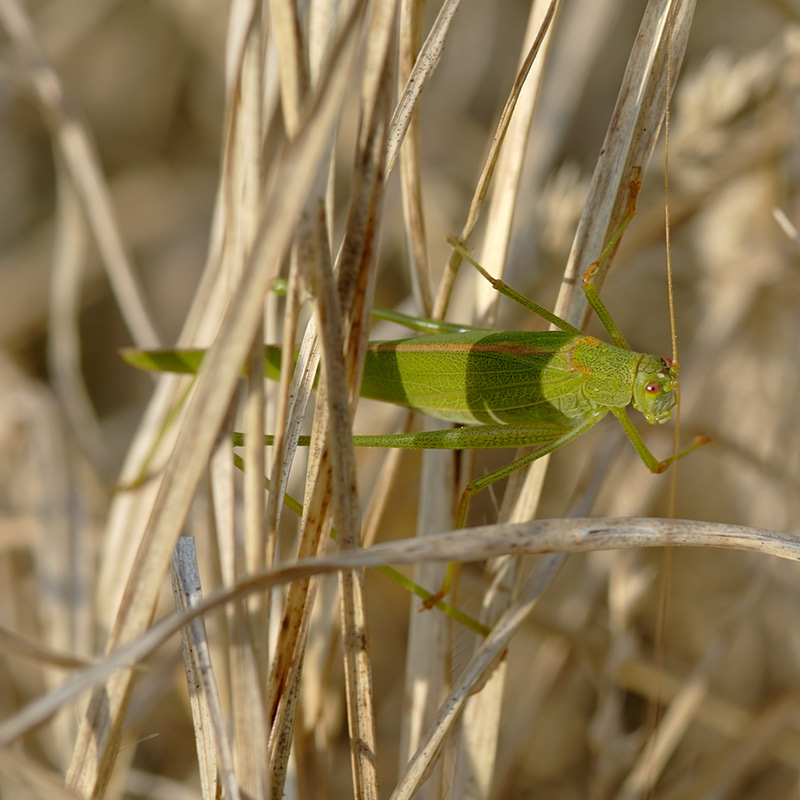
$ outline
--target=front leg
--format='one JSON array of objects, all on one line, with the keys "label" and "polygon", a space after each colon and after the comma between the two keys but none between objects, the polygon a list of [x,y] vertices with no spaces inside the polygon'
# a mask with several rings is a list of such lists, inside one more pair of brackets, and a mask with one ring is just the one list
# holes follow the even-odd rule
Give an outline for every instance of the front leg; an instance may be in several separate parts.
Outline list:
[{"label": "front leg", "polygon": [[624,408],[611,408],[612,413],[617,417],[627,436],[639,454],[643,462],[652,473],[658,474],[662,473],[673,463],[699,447],[707,444],[712,441],[710,437],[702,435],[697,437],[685,448],[676,454],[662,460],[657,459],[649,450],[640,434],[631,421]]}]

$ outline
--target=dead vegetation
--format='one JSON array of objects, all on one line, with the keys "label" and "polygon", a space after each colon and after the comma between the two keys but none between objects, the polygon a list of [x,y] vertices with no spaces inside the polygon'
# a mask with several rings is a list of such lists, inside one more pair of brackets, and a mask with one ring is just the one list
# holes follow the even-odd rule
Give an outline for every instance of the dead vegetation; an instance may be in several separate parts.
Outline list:
[{"label": "dead vegetation", "polygon": [[[548,4],[447,3],[426,10],[414,2],[311,2],[299,18],[292,3],[146,4],[116,0],[79,4],[0,1],[3,95],[0,141],[0,793],[1,797],[216,797],[299,797],[671,798],[795,796],[800,765],[796,537],[800,438],[797,422],[798,247],[774,221],[774,208],[800,221],[798,166],[799,9],[791,2],[676,3],[670,27],[667,0],[562,2],[517,98],[514,77],[538,35]],[[473,505],[471,522],[485,528],[446,539],[405,541],[450,530],[454,457],[351,452],[349,410],[365,339],[393,335],[367,325],[370,304],[391,305],[461,321],[493,319],[498,329],[539,324],[518,314],[462,268],[452,290],[438,288],[456,264],[444,235],[467,235],[481,263],[545,305],[581,322],[582,296],[565,291],[599,253],[624,211],[634,167],[645,173],[639,209],[604,284],[603,297],[636,350],[670,353],[665,277],[663,143],[655,141],[665,109],[667,52],[674,58],[669,160],[671,236],[682,387],[681,437],[708,432],[716,441],[680,463],[674,517],[722,525],[646,523],[670,514],[670,475],[651,476],[610,421],[553,456],[551,465]],[[284,473],[310,388],[239,380],[243,361],[260,371],[262,341],[300,341],[307,316],[294,302],[305,287],[314,291],[321,353],[308,338],[309,375],[320,357],[326,384],[316,397],[313,433],[323,445],[297,455],[291,480]],[[477,560],[520,551],[545,553],[533,564],[505,556],[463,573],[457,604],[494,629],[486,641],[419,603],[384,575],[356,567],[417,562],[414,580],[435,590],[445,558]],[[117,348],[215,345],[190,393],[186,376],[143,376],[122,363]],[[234,467],[229,434],[234,427],[258,442],[265,430],[285,432],[281,459],[261,447],[243,448],[244,474]],[[354,421],[358,432],[395,431],[404,425],[397,411],[361,403]],[[217,605],[185,634],[183,660],[174,610],[197,602],[197,581]],[[301,498],[309,510],[301,522],[263,490],[263,474]],[[294,561],[340,548],[347,551],[315,582]],[[643,435],[658,456],[672,448],[671,430],[650,428]],[[292,301],[279,301],[266,290],[276,274],[291,274]],[[537,525],[514,532],[491,522],[530,518],[541,493]],[[179,535],[193,537],[173,563],[174,600],[167,574]],[[626,99],[606,135],[620,86]],[[362,554],[355,547],[402,540]]]}]

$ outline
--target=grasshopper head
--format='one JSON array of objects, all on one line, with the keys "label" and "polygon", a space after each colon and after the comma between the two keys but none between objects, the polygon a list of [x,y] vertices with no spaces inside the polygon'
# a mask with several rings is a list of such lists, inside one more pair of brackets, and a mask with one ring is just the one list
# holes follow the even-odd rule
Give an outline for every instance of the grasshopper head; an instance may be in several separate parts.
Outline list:
[{"label": "grasshopper head", "polygon": [[671,419],[671,410],[677,402],[676,392],[678,384],[678,367],[669,358],[650,355],[643,355],[639,362],[633,389],[633,404],[644,416],[649,424],[661,424]]}]

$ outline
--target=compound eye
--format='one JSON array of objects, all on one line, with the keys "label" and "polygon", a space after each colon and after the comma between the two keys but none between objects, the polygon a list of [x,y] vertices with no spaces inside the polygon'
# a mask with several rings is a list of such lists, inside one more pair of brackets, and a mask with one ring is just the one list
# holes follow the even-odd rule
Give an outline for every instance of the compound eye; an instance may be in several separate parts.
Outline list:
[{"label": "compound eye", "polygon": [[672,368],[673,364],[672,360],[667,357],[661,357],[661,361],[663,366],[668,370]]},{"label": "compound eye", "polygon": [[662,389],[661,384],[657,382],[651,382],[646,385],[645,389],[645,393],[651,396],[655,396],[660,394]]}]

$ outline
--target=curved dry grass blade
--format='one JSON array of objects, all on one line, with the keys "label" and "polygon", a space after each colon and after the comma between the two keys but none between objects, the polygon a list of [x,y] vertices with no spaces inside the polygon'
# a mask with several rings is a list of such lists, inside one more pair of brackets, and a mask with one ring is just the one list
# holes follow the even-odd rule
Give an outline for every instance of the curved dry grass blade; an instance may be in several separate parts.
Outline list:
[{"label": "curved dry grass blade", "polygon": [[216,608],[270,587],[342,570],[361,569],[388,564],[410,564],[426,561],[479,561],[506,554],[532,554],[665,547],[708,547],[749,551],[800,562],[800,537],[769,530],[702,521],[647,518],[601,518],[586,518],[541,520],[512,524],[508,523],[453,531],[420,539],[401,540],[303,561],[248,577],[234,587],[226,587],[211,594],[186,614],[166,617],[127,644],[120,646],[98,663],[70,677],[57,689],[34,700],[14,716],[0,722],[0,747],[6,746],[48,718],[64,704],[73,700],[87,689],[120,670],[131,668],[178,631],[184,625]]},{"label": "curved dry grass blade", "polygon": [[11,656],[27,660],[33,663],[53,667],[64,670],[78,669],[87,666],[90,662],[89,660],[56,650],[37,641],[21,635],[3,626],[0,626],[0,651]]},{"label": "curved dry grass blade", "polygon": [[38,43],[32,26],[21,5],[15,0],[1,0],[0,5],[0,17],[24,64],[33,90],[53,130],[53,139],[57,143],[61,157],[83,205],[90,226],[94,235],[123,317],[138,347],[147,348],[158,347],[160,340],[145,303],[135,270],[128,259],[113,213],[110,195],[101,171],[98,158],[85,125],[71,110],[65,100],[65,92],[57,73],[51,66],[44,52]]},{"label": "curved dry grass blade", "polygon": [[81,345],[79,329],[81,286],[81,276],[85,267],[88,240],[85,220],[77,194],[68,175],[63,175],[57,161],[56,178],[57,199],[56,226],[49,303],[47,347],[48,365],[53,383],[78,440],[99,473],[110,478],[113,472],[97,415],[94,409],[81,369]]}]

